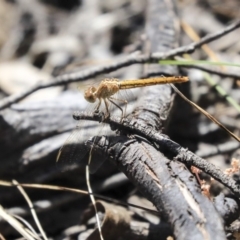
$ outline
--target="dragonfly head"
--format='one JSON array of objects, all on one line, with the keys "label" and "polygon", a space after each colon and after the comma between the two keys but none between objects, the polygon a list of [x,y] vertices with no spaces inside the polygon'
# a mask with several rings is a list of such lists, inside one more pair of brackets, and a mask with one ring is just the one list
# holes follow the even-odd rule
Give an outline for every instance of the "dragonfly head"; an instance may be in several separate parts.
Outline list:
[{"label": "dragonfly head", "polygon": [[90,87],[86,90],[85,90],[84,94],[84,98],[89,102],[93,103],[95,102],[97,97],[96,96],[96,88],[94,87]]}]

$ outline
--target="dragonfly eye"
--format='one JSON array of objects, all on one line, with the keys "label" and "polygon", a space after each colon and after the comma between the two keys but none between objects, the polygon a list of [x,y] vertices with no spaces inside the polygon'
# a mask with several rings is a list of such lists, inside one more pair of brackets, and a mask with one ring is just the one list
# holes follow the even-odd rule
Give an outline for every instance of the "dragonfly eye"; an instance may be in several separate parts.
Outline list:
[{"label": "dragonfly eye", "polygon": [[84,98],[89,102],[94,103],[96,100],[96,88],[94,87],[90,87],[86,90],[85,90],[84,94]]}]

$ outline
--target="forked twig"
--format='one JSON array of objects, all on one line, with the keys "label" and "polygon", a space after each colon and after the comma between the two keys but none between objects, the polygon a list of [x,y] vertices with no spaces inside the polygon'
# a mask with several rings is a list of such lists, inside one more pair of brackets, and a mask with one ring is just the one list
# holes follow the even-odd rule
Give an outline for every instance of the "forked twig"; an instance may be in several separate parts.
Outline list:
[{"label": "forked twig", "polygon": [[[109,118],[104,120],[104,122],[109,124],[116,129],[121,130],[125,130],[132,133],[135,133],[149,140],[154,142],[165,149],[166,149],[176,156],[176,159],[181,162],[188,165],[192,165],[200,169],[214,178],[230,189],[236,196],[240,197],[240,188],[236,181],[225,174],[219,169],[214,165],[184,148],[179,144],[173,141],[163,134],[160,133],[151,128],[149,128],[141,124],[141,122],[136,121],[125,118],[121,119],[118,117],[112,116]],[[72,116],[77,120],[83,119],[93,121],[101,121],[101,116],[97,116],[96,114],[90,113],[81,113],[77,112]]]}]

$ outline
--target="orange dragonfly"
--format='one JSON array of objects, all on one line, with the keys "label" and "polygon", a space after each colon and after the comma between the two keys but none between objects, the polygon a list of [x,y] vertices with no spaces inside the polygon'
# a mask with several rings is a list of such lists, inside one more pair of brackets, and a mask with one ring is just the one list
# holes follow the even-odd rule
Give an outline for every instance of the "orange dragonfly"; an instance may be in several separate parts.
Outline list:
[{"label": "orange dragonfly", "polygon": [[144,79],[128,80],[118,81],[120,80],[114,78],[112,79],[103,79],[97,88],[92,86],[85,90],[84,97],[88,102],[93,103],[98,99],[98,104],[96,108],[97,112],[98,111],[101,105],[102,101],[104,102],[106,108],[107,114],[107,116],[110,116],[109,107],[109,102],[113,104],[117,107],[122,111],[122,117],[124,116],[123,111],[120,106],[115,103],[115,101],[120,101],[126,103],[127,103],[126,100],[118,99],[111,97],[119,91],[134,88],[150,86],[161,84],[174,83],[181,83],[185,82],[189,80],[188,77],[183,77],[179,76],[175,77],[171,77],[164,77],[150,78]]},{"label": "orange dragonfly", "polygon": [[[176,83],[181,83],[189,81],[188,77],[182,76],[174,76],[172,77],[157,77],[144,79],[128,80],[119,81],[119,80],[114,78],[110,79],[103,79],[97,87],[91,86],[85,90],[84,94],[84,98],[90,103],[94,103],[98,101],[95,111],[99,111],[102,101],[104,104],[106,109],[106,113],[105,117],[110,117],[109,105],[112,104],[119,108],[122,113],[122,118],[124,117],[126,109],[127,101],[122,99],[115,98],[114,95],[120,91],[120,90],[124,90],[134,88],[150,86],[161,84]],[[80,123],[76,128],[71,134],[66,141],[59,151],[57,157],[57,162],[76,162],[81,163],[83,158],[85,158],[88,153],[82,139],[84,134],[83,133],[82,126]],[[98,160],[97,166],[90,168],[92,173],[98,169],[102,163]],[[117,101],[121,102],[125,104],[125,111],[115,102]],[[87,163],[86,159],[83,163]]]}]

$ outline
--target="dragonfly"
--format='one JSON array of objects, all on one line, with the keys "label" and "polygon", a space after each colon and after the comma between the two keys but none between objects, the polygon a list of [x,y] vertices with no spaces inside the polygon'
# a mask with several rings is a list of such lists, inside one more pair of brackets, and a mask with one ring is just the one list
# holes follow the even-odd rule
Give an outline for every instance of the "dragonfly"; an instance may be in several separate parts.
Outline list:
[{"label": "dragonfly", "polygon": [[122,113],[122,118],[124,114],[124,113],[122,109],[115,101],[125,102],[123,103],[127,104],[126,100],[114,98],[113,95],[117,93],[118,91],[123,90],[141,87],[151,86],[160,84],[175,83],[182,83],[188,81],[188,77],[176,76],[178,77],[167,77],[149,78],[145,79],[127,80],[119,81],[119,80],[115,78],[102,80],[98,87],[96,87],[90,86],[84,93],[84,97],[88,102],[93,103],[97,101],[95,100],[98,100],[98,104],[96,108],[96,111],[98,111],[100,107],[102,102],[104,102],[106,108],[107,116],[110,116],[109,107],[109,102],[113,104],[120,109]]},{"label": "dragonfly", "polygon": [[[184,76],[174,76],[170,77],[158,77],[142,79],[128,80],[123,80],[121,81],[115,78],[106,79],[102,80],[98,86],[91,86],[87,88],[84,92],[84,98],[90,103],[97,103],[94,111],[98,112],[104,102],[106,114],[104,114],[104,118],[110,117],[110,111],[109,106],[112,104],[116,106],[121,112],[121,118],[125,117],[127,103],[126,99],[119,99],[114,96],[121,90],[125,90],[135,88],[157,85],[161,84],[178,83],[183,83],[189,81],[188,77]],[[59,162],[76,162],[80,163],[82,162],[87,163],[81,160],[88,155],[86,147],[82,144],[83,133],[82,124],[76,126],[76,128],[70,135],[64,144],[60,149],[58,153],[56,161]],[[93,173],[101,166],[102,162],[99,160],[95,167],[90,167],[90,172]],[[122,102],[125,106],[125,110],[122,109],[117,102]]]}]

